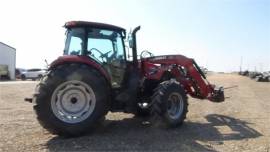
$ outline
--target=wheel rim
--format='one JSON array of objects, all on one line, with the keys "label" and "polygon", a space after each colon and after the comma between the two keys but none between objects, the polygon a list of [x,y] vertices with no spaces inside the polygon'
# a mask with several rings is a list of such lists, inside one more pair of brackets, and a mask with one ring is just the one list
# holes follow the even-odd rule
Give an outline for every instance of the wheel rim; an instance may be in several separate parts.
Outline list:
[{"label": "wheel rim", "polygon": [[184,107],[184,102],[182,96],[178,93],[174,92],[169,95],[168,101],[168,105],[167,110],[169,117],[173,119],[177,119],[182,115]]},{"label": "wheel rim", "polygon": [[90,86],[83,82],[75,80],[71,80],[73,81],[68,81],[58,86],[53,93],[53,95],[51,101],[51,107],[54,114],[57,118],[64,122],[69,123],[78,123],[83,121],[89,117],[92,113],[94,110],[96,102],[95,94]]}]

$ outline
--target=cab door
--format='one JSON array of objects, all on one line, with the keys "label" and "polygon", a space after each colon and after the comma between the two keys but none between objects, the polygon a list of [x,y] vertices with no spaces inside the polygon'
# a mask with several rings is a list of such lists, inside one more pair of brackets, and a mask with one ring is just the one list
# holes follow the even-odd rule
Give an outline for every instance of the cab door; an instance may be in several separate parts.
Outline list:
[{"label": "cab door", "polygon": [[87,49],[89,53],[89,57],[90,57],[99,62],[106,70],[109,74],[111,78],[111,84],[113,88],[118,88],[122,87],[122,82],[123,82],[126,69],[126,62],[125,51],[124,47],[123,38],[121,34],[117,32],[113,31],[96,29],[91,29],[91,30],[88,34],[88,38]]}]

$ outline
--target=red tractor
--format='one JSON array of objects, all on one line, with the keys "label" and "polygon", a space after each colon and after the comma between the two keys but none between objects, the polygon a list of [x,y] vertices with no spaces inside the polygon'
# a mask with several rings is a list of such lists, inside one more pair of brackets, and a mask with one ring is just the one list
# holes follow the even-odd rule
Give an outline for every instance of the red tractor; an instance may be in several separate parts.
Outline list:
[{"label": "red tractor", "polygon": [[[136,44],[136,33],[141,27],[136,28],[127,37],[125,29],[112,25],[99,23],[79,21],[72,21],[65,24],[67,38],[65,44],[64,55],[60,57],[51,63],[47,73],[41,80],[36,89],[33,99],[27,99],[35,103],[34,108],[37,118],[41,125],[49,131],[54,134],[69,136],[77,136],[92,130],[95,125],[104,119],[108,111],[115,112],[124,112],[142,116],[151,115],[158,115],[167,126],[172,127],[181,125],[185,118],[188,110],[187,94],[194,98],[205,99],[215,102],[220,102],[224,101],[224,92],[222,87],[218,88],[208,82],[204,74],[194,60],[181,55],[175,55],[155,56],[151,53],[147,51],[143,51],[138,59]],[[127,38],[133,55],[130,55],[124,43]]]}]

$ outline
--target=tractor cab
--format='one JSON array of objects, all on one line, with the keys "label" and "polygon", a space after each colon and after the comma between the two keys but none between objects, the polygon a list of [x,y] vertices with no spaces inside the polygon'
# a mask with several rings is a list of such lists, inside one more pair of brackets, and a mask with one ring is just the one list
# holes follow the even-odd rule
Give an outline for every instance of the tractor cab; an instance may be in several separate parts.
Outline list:
[{"label": "tractor cab", "polygon": [[125,49],[124,40],[126,36],[126,32],[123,28],[107,24],[88,22],[77,21],[75,22],[68,22],[64,25],[67,29],[67,35],[64,52],[64,55],[86,56],[93,60],[102,66],[108,74],[111,80],[112,87],[117,88],[121,87],[121,83],[123,82],[125,70],[127,65],[126,60],[126,53]]}]

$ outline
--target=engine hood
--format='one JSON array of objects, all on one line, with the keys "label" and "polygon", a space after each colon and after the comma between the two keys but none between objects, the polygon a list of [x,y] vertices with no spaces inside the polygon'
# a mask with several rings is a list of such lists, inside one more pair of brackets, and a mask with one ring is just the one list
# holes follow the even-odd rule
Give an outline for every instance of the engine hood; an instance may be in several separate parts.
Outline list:
[{"label": "engine hood", "polygon": [[177,61],[181,60],[182,63],[187,62],[191,62],[189,61],[194,59],[190,58],[189,58],[185,56],[181,55],[161,55],[159,56],[154,56],[143,59],[144,60],[151,62],[155,62],[153,63],[159,62],[163,62],[161,63],[172,61],[179,60]]}]

